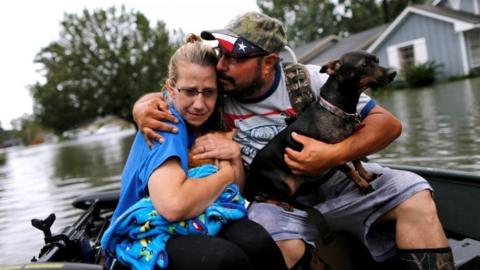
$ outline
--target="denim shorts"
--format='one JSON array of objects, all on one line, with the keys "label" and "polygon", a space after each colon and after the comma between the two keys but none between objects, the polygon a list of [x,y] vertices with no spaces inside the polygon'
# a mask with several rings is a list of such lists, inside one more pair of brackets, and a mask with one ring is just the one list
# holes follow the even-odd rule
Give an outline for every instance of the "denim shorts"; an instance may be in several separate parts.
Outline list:
[{"label": "denim shorts", "polygon": [[[378,226],[372,226],[378,218],[382,216],[393,208],[420,191],[432,189],[428,182],[423,178],[411,172],[389,169],[373,163],[363,164],[367,171],[381,175],[370,183],[375,191],[364,196],[355,185],[352,180],[340,171],[336,172],[329,180],[311,192],[326,200],[317,204],[311,196],[299,199],[303,202],[313,206],[323,214],[332,231],[346,231],[357,237],[369,250],[375,261],[382,261],[395,255],[395,237],[394,226],[388,229]],[[311,245],[315,245],[315,241],[318,237],[315,224],[309,220],[305,211],[296,209],[292,211],[286,210],[279,206],[273,204],[253,202],[249,208],[249,218],[265,227],[274,240],[302,239]]]}]

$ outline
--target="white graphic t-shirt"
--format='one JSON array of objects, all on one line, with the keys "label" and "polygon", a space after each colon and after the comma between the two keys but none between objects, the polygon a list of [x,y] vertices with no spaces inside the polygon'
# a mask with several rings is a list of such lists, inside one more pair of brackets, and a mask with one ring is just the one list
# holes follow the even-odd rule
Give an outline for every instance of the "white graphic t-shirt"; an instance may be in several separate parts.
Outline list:
[{"label": "white graphic t-shirt", "polygon": [[[227,126],[230,130],[236,128],[237,132],[234,138],[240,145],[244,164],[248,166],[252,161],[258,151],[262,149],[273,137],[286,127],[286,118],[295,114],[289,99],[285,81],[285,76],[279,64],[277,67],[276,77],[270,90],[264,95],[254,100],[244,101],[239,101],[229,97],[225,101],[225,119]],[[312,88],[316,96],[319,95],[321,86],[326,82],[328,75],[319,72],[320,67],[313,65],[306,65],[309,73]],[[362,94],[356,111],[363,117],[375,106],[375,102],[371,98],[364,94]]]}]

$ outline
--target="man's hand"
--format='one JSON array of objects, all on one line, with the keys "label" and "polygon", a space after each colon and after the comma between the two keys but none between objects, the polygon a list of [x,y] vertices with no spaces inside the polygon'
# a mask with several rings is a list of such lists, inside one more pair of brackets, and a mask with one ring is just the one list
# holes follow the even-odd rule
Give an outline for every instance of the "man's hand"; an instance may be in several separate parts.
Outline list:
[{"label": "man's hand", "polygon": [[156,140],[162,143],[164,138],[158,134],[155,130],[170,132],[176,132],[178,131],[176,127],[165,122],[169,121],[177,123],[178,121],[175,117],[171,115],[167,102],[164,101],[161,93],[150,93],[140,98],[134,105],[132,113],[139,130],[142,132],[147,143],[150,147],[153,146],[152,140]]},{"label": "man's hand", "polygon": [[226,133],[218,132],[213,133],[208,133],[196,139],[194,144],[191,149],[191,153],[194,155],[194,159],[205,159],[209,158],[214,159],[220,159],[231,160],[240,157],[240,149],[239,144],[232,140],[233,132]]},{"label": "man's hand", "polygon": [[303,145],[303,149],[300,151],[296,151],[290,148],[286,148],[284,156],[284,160],[288,166],[292,171],[293,174],[298,175],[311,175],[309,176],[317,175],[323,171],[332,167],[339,165],[335,159],[336,148],[334,144],[329,144],[292,132],[292,138],[296,141]]},{"label": "man's hand", "polygon": [[231,165],[234,170],[234,176],[235,182],[243,193],[245,182],[245,177],[239,144],[232,139],[234,135],[235,131],[225,133],[223,132],[215,132],[207,134],[197,138],[190,151],[194,155],[193,159],[206,159],[227,160]]},{"label": "man's hand", "polygon": [[356,131],[350,136],[338,143],[334,144],[327,144],[299,134],[292,133],[292,138],[303,145],[302,151],[295,151],[287,147],[284,157],[285,162],[292,170],[293,174],[306,175],[316,175],[326,169],[338,166],[350,161],[360,159],[366,156],[384,149],[400,135],[402,127],[400,122],[389,112],[377,104],[363,120],[364,128]]}]

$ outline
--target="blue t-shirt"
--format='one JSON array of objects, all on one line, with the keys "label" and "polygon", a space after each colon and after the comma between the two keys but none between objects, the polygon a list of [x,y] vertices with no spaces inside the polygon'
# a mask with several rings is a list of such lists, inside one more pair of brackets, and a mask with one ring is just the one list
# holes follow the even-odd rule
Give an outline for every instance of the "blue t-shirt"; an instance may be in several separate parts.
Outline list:
[{"label": "blue t-shirt", "polygon": [[142,134],[138,131],[133,142],[125,167],[123,171],[121,189],[119,202],[112,217],[111,224],[124,212],[131,206],[138,201],[148,195],[148,180],[152,173],[168,159],[172,157],[177,157],[183,170],[184,170],[186,175],[188,171],[188,151],[195,139],[194,133],[187,128],[183,119],[171,103],[170,108],[171,113],[179,120],[178,124],[174,124],[178,129],[178,133],[158,132],[164,139],[163,143],[154,142],[154,146],[149,148]]}]

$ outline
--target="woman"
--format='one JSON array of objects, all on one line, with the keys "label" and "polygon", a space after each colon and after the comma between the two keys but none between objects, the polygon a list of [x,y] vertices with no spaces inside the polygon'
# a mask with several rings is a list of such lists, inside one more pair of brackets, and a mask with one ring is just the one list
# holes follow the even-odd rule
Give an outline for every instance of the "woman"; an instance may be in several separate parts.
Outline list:
[{"label": "woman", "polygon": [[[171,102],[169,111],[180,120],[175,125],[178,130],[177,134],[162,133],[164,140],[162,144],[156,143],[150,149],[140,132],[136,135],[122,177],[122,185],[119,203],[112,218],[112,224],[130,207],[146,196],[150,198],[156,211],[170,222],[185,220],[198,216],[219,197],[227,186],[234,182],[242,189],[244,178],[239,146],[227,137],[219,135],[207,137],[217,139],[216,145],[223,149],[217,172],[199,180],[188,179],[188,151],[196,138],[206,140],[201,136],[211,122],[218,94],[216,73],[215,68],[217,59],[213,49],[201,43],[200,37],[189,35],[186,43],[177,50],[170,60],[166,89]],[[166,246],[168,257],[168,269],[286,269],[279,249],[263,228],[257,224],[245,218],[225,225],[215,237],[200,235],[175,236],[169,239]]]}]

